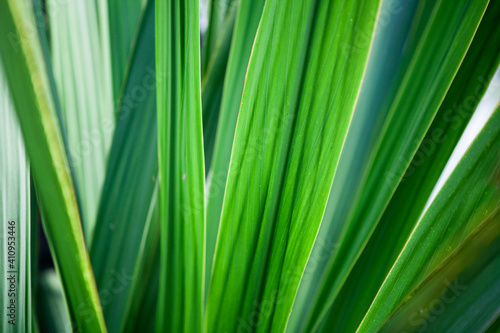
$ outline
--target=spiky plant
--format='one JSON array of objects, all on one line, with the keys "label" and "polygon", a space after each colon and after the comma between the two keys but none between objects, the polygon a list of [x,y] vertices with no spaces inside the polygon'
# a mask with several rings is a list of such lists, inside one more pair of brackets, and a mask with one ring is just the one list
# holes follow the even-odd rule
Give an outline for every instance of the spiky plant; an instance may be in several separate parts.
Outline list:
[{"label": "spiky plant", "polygon": [[[0,179],[2,332],[422,332],[494,332],[500,330],[500,78],[496,74],[500,59],[500,0],[413,0],[214,0],[200,5],[208,10],[208,29],[200,28],[199,0],[0,0]],[[46,237],[53,265],[43,260]]]}]

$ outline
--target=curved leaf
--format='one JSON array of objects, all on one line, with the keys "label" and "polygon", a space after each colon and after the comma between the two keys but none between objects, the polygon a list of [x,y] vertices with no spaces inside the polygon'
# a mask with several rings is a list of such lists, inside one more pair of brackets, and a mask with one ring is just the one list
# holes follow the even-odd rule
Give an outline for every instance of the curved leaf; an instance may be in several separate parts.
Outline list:
[{"label": "curved leaf", "polygon": [[[376,294],[422,213],[429,197],[438,179],[484,93],[500,61],[500,28],[497,24],[500,1],[496,5],[490,4],[471,45],[449,90],[417,152],[375,230],[335,301],[325,324],[325,329],[330,328],[352,331],[356,329],[373,300]],[[344,325],[348,322],[348,328]]]},{"label": "curved leaf", "polygon": [[391,101],[387,117],[375,144],[360,186],[360,190],[353,204],[354,208],[349,214],[339,238],[339,248],[332,256],[321,284],[322,286],[306,330],[311,330],[318,327],[367,243],[386,207],[433,119],[464,57],[486,8],[488,1],[478,1],[472,2],[465,0],[452,3],[444,1],[436,2],[430,20],[424,27],[422,38],[418,44],[393,101]]},{"label": "curved leaf", "polygon": [[30,38],[30,31],[36,31],[32,12],[26,6],[26,2],[12,1],[1,1],[0,7],[3,17],[0,21],[0,35],[2,39],[0,46],[0,53],[21,127],[42,212],[44,230],[47,236],[56,267],[61,278],[67,301],[70,305],[71,315],[75,320],[78,328],[83,331],[102,332],[106,330],[88,254],[86,249],[76,201],[67,162],[56,123],[54,110],[39,44],[36,39]]},{"label": "curved leaf", "polygon": [[207,182],[207,221],[206,286],[207,290],[210,280],[216,241],[219,228],[220,218],[231,153],[238,114],[248,62],[265,0],[257,0],[249,1],[245,0],[240,3],[236,19],[224,84],[216,134],[212,162],[209,170]]},{"label": "curved leaf", "polygon": [[426,330],[430,332],[484,332],[500,313],[500,307],[498,301],[500,294],[500,211],[498,208],[471,233],[468,238],[427,277],[408,297],[389,319],[383,325],[380,332],[393,332],[397,331],[418,332]]},{"label": "curved leaf", "polygon": [[490,119],[472,144],[424,215],[420,219],[394,265],[390,271],[359,328],[359,332],[375,331],[385,320],[398,304],[409,292],[421,280],[447,255],[483,220],[500,204],[500,189],[498,183],[499,158],[500,146],[500,107],[497,108]]}]

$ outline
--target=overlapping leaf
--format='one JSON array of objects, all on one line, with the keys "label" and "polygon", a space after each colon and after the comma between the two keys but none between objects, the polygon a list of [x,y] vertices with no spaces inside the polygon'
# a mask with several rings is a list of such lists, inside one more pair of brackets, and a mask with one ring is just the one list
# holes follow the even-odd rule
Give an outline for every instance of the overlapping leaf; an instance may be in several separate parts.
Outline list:
[{"label": "overlapping leaf", "polygon": [[498,1],[496,5],[490,5],[483,19],[465,58],[448,92],[401,183],[398,187],[368,243],[345,283],[328,315],[325,329],[332,328],[339,330],[352,330],[356,329],[417,222],[432,191],[451,154],[485,91],[498,65],[500,58],[500,28],[494,23],[498,18]]},{"label": "overlapping leaf", "polygon": [[203,125],[203,138],[206,164],[209,165],[211,164],[215,138],[218,127],[217,127],[219,116],[226,69],[228,65],[228,59],[230,51],[236,15],[239,7],[235,4],[230,9],[225,20],[224,28],[221,32],[218,42],[209,62],[208,67],[202,79],[202,93]]},{"label": "overlapping leaf", "polygon": [[65,301],[63,291],[59,280],[56,274],[53,270],[45,270],[47,271],[38,272],[37,283],[37,324],[40,332],[70,332],[73,328],[67,305]]},{"label": "overlapping leaf", "polygon": [[223,39],[224,30],[232,29],[230,20],[232,20],[231,13],[238,5],[238,1],[232,0],[208,0],[209,4],[209,24],[203,40],[202,61],[202,72],[204,77],[208,70],[209,64],[214,56],[214,53],[217,53],[218,45]]},{"label": "overlapping leaf", "polygon": [[133,45],[139,42],[134,38],[141,38],[137,33],[138,25],[145,5],[148,0],[98,0],[99,6],[99,13],[102,18],[100,24],[108,27],[108,30],[104,30],[103,35],[107,32],[111,58],[113,95],[117,106],[123,84],[126,79],[126,72],[129,62],[129,57],[133,50]]},{"label": "overlapping leaf", "polygon": [[385,320],[410,291],[458,245],[479,223],[487,218],[500,204],[500,194],[498,180],[500,145],[500,108],[497,108],[481,132],[470,147],[432,203],[418,223],[394,265],[389,273],[359,328],[360,332],[375,331]]},{"label": "overlapping leaf", "polygon": [[293,1],[286,2],[266,1],[249,63],[236,131],[217,244],[207,308],[207,331],[235,331],[244,328],[254,331],[281,331],[285,328],[298,285],[321,220],[337,163],[358,94],[367,60],[375,22],[365,20],[368,14],[378,10],[379,1],[335,2]]},{"label": "overlapping leaf", "polygon": [[381,328],[381,332],[407,331],[458,332],[484,332],[493,322],[500,313],[498,302],[500,295],[500,217],[498,207],[485,221],[480,224],[462,244],[447,258],[408,296],[406,300]]},{"label": "overlapping leaf", "polygon": [[[264,0],[258,1],[242,1],[238,10],[227,68],[224,83],[220,108],[220,115],[218,119],[217,132],[215,139],[212,163],[210,167],[207,183],[208,188],[207,195],[207,247],[206,286],[208,290],[219,225],[225,186],[228,172],[235,129],[248,62],[253,43],[264,5]],[[207,166],[211,163],[207,159]],[[207,80],[206,85],[210,84]]]},{"label": "overlapping leaf", "polygon": [[[105,318],[110,332],[122,332],[128,320],[134,315],[130,311],[137,299],[137,288],[142,285],[149,286],[148,280],[141,273],[148,258],[154,255],[154,243],[159,240],[158,229],[158,216],[154,216],[158,186],[158,167],[156,117],[156,82],[154,45],[154,1],[148,1],[141,19],[136,40],[127,72],[127,76],[118,108],[116,128],[110,153],[110,157],[98,214],[98,220],[91,249],[91,259],[101,297]],[[149,320],[155,321],[153,311]]]},{"label": "overlapping leaf", "polygon": [[[389,0],[382,2],[379,18],[377,22],[373,48],[371,52],[359,98],[341,156],[319,232],[297,294],[287,331],[296,332],[305,325],[304,320],[312,309],[311,303],[320,287],[318,283],[327,265],[328,260],[338,245],[337,241],[344,221],[351,208],[370,154],[375,138],[380,132],[382,123],[387,111],[387,104],[402,80],[401,73],[408,67],[404,65],[417,39],[410,33],[421,18],[418,8],[418,3],[414,1]],[[347,300],[343,305],[342,310],[349,308]],[[376,13],[371,13],[372,19]]]},{"label": "overlapping leaf", "polygon": [[373,232],[394,192],[432,121],[462,61],[475,33],[487,5],[487,1],[479,1],[472,3],[468,1],[457,1],[452,4],[444,1],[436,2],[431,15],[431,20],[423,25],[421,39],[413,54],[394,99],[390,105],[387,118],[375,144],[361,185],[361,189],[354,202],[353,209],[349,214],[339,238],[339,248],[333,255],[327,268],[320,293],[310,317],[306,330],[311,330],[319,325]]},{"label": "overlapping leaf", "polygon": [[47,236],[55,263],[61,278],[66,298],[70,306],[71,314],[78,328],[83,331],[102,332],[106,330],[88,254],[86,250],[76,201],[67,162],[61,142],[52,100],[39,43],[37,39],[30,32],[37,34],[33,13],[25,2],[11,1],[2,1],[0,5],[0,11],[3,16],[0,22],[0,34],[2,38],[0,45],[0,52],[9,86],[21,127],[27,152],[31,163],[31,168],[44,221],[44,230]]}]

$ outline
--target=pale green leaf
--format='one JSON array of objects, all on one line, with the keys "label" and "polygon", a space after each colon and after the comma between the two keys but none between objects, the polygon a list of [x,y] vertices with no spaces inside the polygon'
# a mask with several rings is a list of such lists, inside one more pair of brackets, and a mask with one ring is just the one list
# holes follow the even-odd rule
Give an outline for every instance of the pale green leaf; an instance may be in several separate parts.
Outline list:
[{"label": "pale green leaf", "polygon": [[32,318],[31,243],[30,188],[30,172],[21,132],[4,71],[0,62],[0,194],[0,251],[2,255],[0,259],[0,277],[2,281],[0,285],[2,313],[0,320],[0,330],[5,333],[24,332],[31,331],[33,318]]},{"label": "pale green leaf", "polygon": [[36,38],[29,38],[31,32],[36,32],[33,13],[25,2],[11,1],[1,1],[0,10],[3,16],[0,22],[0,53],[23,135],[27,152],[31,163],[31,168],[43,217],[43,224],[57,269],[60,276],[67,301],[70,305],[71,313],[79,329],[83,331],[102,332],[106,330],[88,254],[86,249],[79,215],[66,157],[63,150],[59,133],[40,46]]},{"label": "pale green leaf", "polygon": [[105,76],[110,73],[105,70],[105,60],[102,55],[102,42],[99,35],[96,2],[71,0],[63,2],[56,0],[48,0],[48,14],[50,25],[50,37],[52,61],[56,86],[60,100],[63,120],[68,140],[68,153],[70,164],[79,191],[78,196],[81,215],[87,243],[90,243],[95,224],[99,200],[105,173],[107,157],[114,128],[114,121],[111,80]]}]

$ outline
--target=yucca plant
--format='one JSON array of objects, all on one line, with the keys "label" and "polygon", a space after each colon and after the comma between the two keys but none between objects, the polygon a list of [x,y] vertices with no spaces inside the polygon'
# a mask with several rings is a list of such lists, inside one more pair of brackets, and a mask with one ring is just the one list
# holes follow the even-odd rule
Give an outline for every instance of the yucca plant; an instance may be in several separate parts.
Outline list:
[{"label": "yucca plant", "polygon": [[[500,0],[286,0],[211,0],[207,3],[196,0],[0,0],[0,179],[2,332],[500,332]],[[51,255],[44,254],[45,238]]]}]

